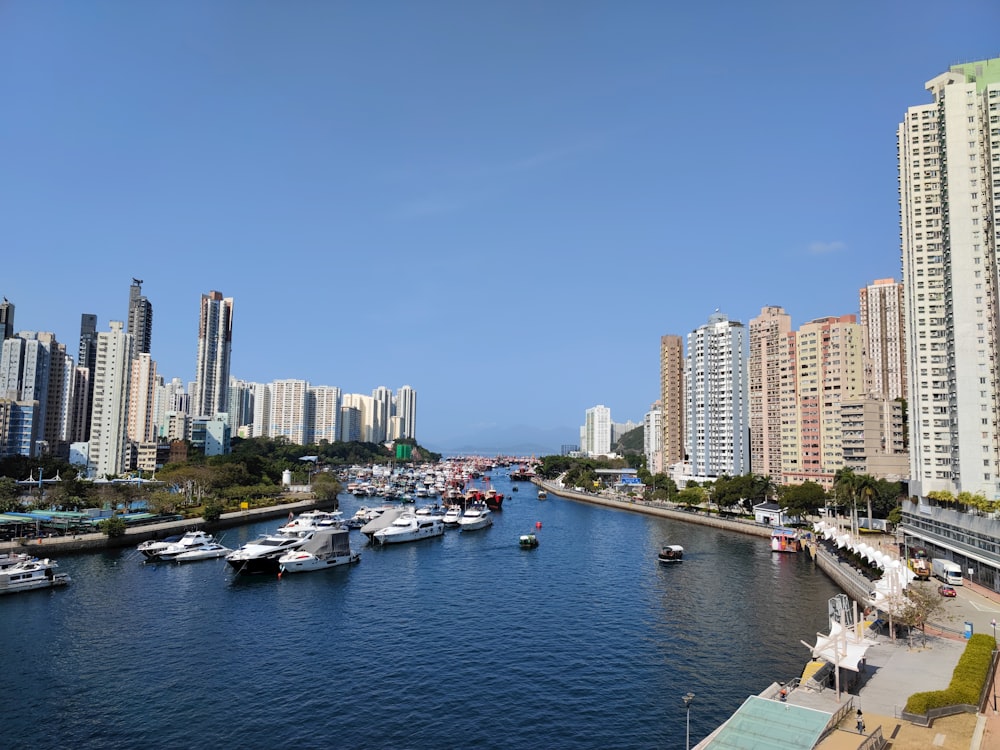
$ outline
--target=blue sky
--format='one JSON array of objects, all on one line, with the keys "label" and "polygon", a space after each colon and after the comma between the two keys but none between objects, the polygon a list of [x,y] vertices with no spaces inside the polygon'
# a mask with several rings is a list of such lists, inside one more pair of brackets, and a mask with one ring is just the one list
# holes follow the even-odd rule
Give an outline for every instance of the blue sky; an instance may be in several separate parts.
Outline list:
[{"label": "blue sky", "polygon": [[0,291],[16,305],[16,329],[53,331],[75,354],[81,313],[97,313],[100,331],[126,316],[129,281],[137,276],[154,307],[152,354],[164,377],[194,378],[199,295],[214,289],[234,298],[233,375],[255,382],[294,377],[359,393],[409,384],[418,391],[417,440],[435,450],[504,450],[517,435],[538,435],[548,452],[575,441],[587,407],[605,403],[615,421],[640,420],[657,396],[660,335],[688,333],[717,309],[746,324],[766,304],[785,306],[796,326],[820,316],[857,313],[857,290],[875,278],[900,277],[895,130],[907,106],[929,102],[923,83],[957,63],[1000,55],[1000,5],[978,0],[949,11],[932,2],[719,2],[678,8],[668,2],[122,2],[11,2],[0,7]]}]

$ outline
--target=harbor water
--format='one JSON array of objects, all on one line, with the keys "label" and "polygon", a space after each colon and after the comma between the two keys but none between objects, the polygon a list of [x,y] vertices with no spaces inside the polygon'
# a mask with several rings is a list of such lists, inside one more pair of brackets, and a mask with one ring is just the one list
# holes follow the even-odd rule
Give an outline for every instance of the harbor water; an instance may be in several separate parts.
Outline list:
[{"label": "harbor water", "polygon": [[[376,549],[357,531],[350,532],[361,563],[301,575],[236,577],[223,559],[186,564],[142,564],[134,550],[76,555],[58,560],[74,581],[65,588],[0,598],[0,638],[8,698],[1,713],[3,745],[9,748],[307,748],[684,748],[686,723],[683,695],[691,691],[690,728],[692,746],[732,714],[749,694],[798,675],[809,654],[799,641],[812,642],[824,625],[828,599],[839,592],[806,556],[771,553],[768,540],[559,498],[537,501],[535,487],[494,474],[493,485],[507,497],[491,528]],[[232,548],[280,524],[273,521],[226,531],[222,542]],[[656,554],[665,542],[685,547],[683,563],[659,565]],[[537,528],[539,547],[520,550],[518,537]],[[344,493],[340,506],[348,518],[363,501]]]}]

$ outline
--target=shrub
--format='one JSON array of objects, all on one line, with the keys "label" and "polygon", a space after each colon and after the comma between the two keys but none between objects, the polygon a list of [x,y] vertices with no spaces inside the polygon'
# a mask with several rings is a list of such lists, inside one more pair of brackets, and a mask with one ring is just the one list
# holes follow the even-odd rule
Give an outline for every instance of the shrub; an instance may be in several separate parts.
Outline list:
[{"label": "shrub", "polygon": [[223,506],[217,502],[207,502],[204,507],[204,510],[202,514],[203,519],[208,523],[213,523],[218,521],[221,517],[223,510]]},{"label": "shrub", "polygon": [[110,538],[122,537],[126,532],[126,523],[120,516],[113,516],[105,520],[100,523],[101,530]]},{"label": "shrub", "polygon": [[949,686],[944,690],[922,692],[911,695],[906,704],[905,711],[913,714],[926,715],[929,710],[942,707],[962,704],[977,705],[988,674],[995,642],[992,637],[982,634],[977,634],[972,636],[956,666]]}]

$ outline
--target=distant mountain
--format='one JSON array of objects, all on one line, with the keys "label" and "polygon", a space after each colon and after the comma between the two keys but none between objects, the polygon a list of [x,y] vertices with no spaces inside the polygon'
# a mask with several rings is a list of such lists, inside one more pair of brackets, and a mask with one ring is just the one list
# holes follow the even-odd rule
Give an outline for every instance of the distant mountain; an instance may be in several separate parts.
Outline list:
[{"label": "distant mountain", "polygon": [[446,455],[474,454],[490,456],[499,455],[530,456],[559,455],[563,444],[574,444],[578,443],[579,427],[541,428],[519,425],[503,427],[487,428],[476,432],[444,439],[429,439],[424,443],[426,448]]},{"label": "distant mountain", "polygon": [[619,439],[613,448],[614,452],[620,455],[625,455],[634,454],[638,455],[644,453],[644,426],[639,426],[623,434]]}]

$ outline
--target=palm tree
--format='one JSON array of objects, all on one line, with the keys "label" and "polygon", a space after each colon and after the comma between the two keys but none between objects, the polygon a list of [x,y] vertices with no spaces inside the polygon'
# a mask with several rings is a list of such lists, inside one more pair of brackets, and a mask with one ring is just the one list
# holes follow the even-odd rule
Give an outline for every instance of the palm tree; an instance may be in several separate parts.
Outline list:
[{"label": "palm tree", "polygon": [[873,531],[872,516],[872,498],[878,494],[878,480],[869,474],[864,474],[855,476],[855,490],[859,496],[867,501],[868,525],[868,530]]},{"label": "palm tree", "polygon": [[852,534],[857,534],[856,523],[856,494],[858,477],[851,468],[846,467],[836,471],[834,478],[834,488],[837,493],[838,497],[847,502],[852,511]]}]

